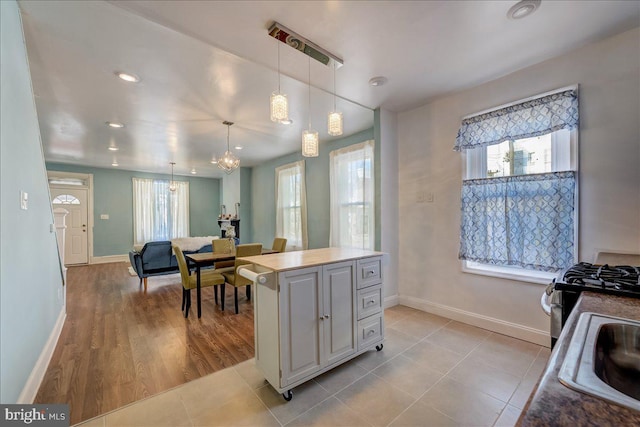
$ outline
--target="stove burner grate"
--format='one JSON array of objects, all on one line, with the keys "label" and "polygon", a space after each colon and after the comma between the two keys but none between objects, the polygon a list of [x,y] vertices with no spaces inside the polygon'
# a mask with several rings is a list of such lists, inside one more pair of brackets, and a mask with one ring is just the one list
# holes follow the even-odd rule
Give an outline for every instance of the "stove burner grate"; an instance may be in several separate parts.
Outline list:
[{"label": "stove burner grate", "polygon": [[563,279],[566,283],[587,286],[596,286],[605,289],[613,289],[640,292],[640,268],[632,266],[621,266],[595,265],[587,263],[579,263],[568,269],[564,274]]}]

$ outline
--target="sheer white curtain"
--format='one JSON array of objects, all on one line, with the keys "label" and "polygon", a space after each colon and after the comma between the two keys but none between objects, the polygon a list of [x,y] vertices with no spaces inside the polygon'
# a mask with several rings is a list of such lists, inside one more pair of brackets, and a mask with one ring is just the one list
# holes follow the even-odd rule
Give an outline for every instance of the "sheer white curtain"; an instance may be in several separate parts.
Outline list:
[{"label": "sheer white curtain", "polygon": [[330,152],[330,247],[349,247],[374,250],[375,246],[375,225],[374,200],[375,196],[374,165],[374,141],[370,140]]},{"label": "sheer white curtain", "polygon": [[276,237],[283,237],[287,239],[287,248],[290,250],[300,250],[308,248],[307,229],[306,191],[305,182],[305,165],[304,160],[299,161],[276,168]]},{"label": "sheer white curtain", "polygon": [[148,241],[159,240],[169,240],[173,238],[189,236],[189,183],[184,181],[175,181],[177,189],[174,193],[169,190],[169,181],[149,179],[133,178],[134,233],[134,244],[143,244]]}]

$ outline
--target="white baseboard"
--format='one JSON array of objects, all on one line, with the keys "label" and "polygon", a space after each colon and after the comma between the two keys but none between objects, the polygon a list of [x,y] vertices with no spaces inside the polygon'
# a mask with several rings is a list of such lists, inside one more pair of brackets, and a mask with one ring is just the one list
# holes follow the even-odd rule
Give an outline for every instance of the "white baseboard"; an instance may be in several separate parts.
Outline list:
[{"label": "white baseboard", "polygon": [[35,398],[45,374],[50,361],[57,344],[60,335],[66,318],[66,308],[63,306],[55,325],[45,345],[20,394],[16,403],[21,404],[32,404]]},{"label": "white baseboard", "polygon": [[123,255],[116,255],[96,257],[92,257],[91,260],[90,264],[114,263],[117,262],[129,262],[129,257],[128,253]]},{"label": "white baseboard", "polygon": [[398,298],[399,304],[404,305],[434,314],[509,336],[537,344],[546,347],[550,347],[550,331],[540,330],[475,313],[413,297],[400,295]]},{"label": "white baseboard", "polygon": [[399,298],[397,294],[395,295],[389,296],[384,298],[384,308],[387,308],[392,307],[399,304]]}]

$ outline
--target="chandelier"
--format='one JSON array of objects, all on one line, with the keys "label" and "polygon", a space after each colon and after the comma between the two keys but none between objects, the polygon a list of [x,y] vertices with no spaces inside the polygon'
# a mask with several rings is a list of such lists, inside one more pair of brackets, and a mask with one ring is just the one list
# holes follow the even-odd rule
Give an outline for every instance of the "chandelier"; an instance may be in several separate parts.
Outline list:
[{"label": "chandelier", "polygon": [[171,180],[169,185],[169,189],[171,192],[175,192],[177,190],[177,186],[174,180],[174,168],[175,162],[170,162],[171,166]]},{"label": "chandelier", "polygon": [[328,134],[331,136],[339,136],[343,134],[343,117],[342,113],[336,110],[336,80],[335,76],[336,66],[334,62],[333,77],[333,86],[334,84],[333,97],[334,102],[333,105],[333,111],[328,114]]},{"label": "chandelier", "polygon": [[302,137],[302,156],[307,157],[318,157],[318,147],[319,143],[318,138],[318,132],[311,129],[311,92],[310,69],[311,64],[310,61],[311,56],[309,58],[309,69],[308,73],[309,81],[308,105],[309,111],[308,110],[309,118],[309,128],[303,132]]},{"label": "chandelier", "polygon": [[288,102],[286,94],[281,93],[280,88],[281,77],[280,74],[280,42],[278,42],[278,90],[272,93],[270,100],[270,118],[272,122],[286,123],[289,121],[288,112]]},{"label": "chandelier", "polygon": [[239,158],[234,155],[230,150],[229,138],[230,126],[234,124],[233,122],[225,121],[222,123],[228,127],[227,138],[227,150],[222,157],[219,158],[217,162],[217,166],[227,174],[231,174],[234,170],[238,168],[240,164]]}]

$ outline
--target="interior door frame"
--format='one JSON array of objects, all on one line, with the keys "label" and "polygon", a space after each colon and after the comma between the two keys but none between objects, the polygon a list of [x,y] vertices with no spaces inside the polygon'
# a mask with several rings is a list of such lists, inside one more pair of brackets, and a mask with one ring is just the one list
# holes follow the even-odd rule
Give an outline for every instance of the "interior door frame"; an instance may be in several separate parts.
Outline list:
[{"label": "interior door frame", "polygon": [[[88,260],[89,265],[94,263],[93,248],[94,207],[93,184],[93,174],[58,171],[51,171],[47,170],[48,184],[50,190],[52,187],[59,188],[79,189],[77,188],[87,189],[87,219],[88,223],[87,238]],[[85,185],[71,185],[55,181],[66,179],[79,180],[85,181]]]}]

